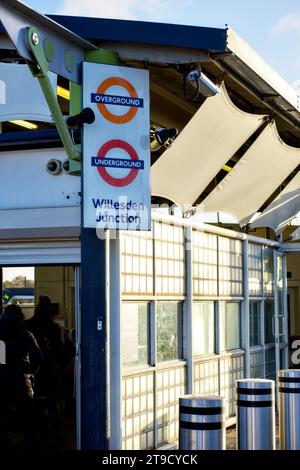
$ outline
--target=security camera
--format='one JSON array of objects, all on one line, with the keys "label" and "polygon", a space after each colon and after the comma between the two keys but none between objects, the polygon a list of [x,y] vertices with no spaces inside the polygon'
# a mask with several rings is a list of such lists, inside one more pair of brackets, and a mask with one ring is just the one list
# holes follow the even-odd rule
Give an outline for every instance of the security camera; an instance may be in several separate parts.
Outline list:
[{"label": "security camera", "polygon": [[203,96],[208,97],[213,96],[219,93],[220,93],[220,88],[213,83],[208,77],[201,72],[200,75],[199,82],[200,80],[200,92]]},{"label": "security camera", "polygon": [[69,116],[66,120],[67,126],[72,129],[76,129],[82,127],[84,123],[87,124],[92,124],[95,120],[95,115],[94,111],[90,108],[85,108],[78,114],[73,116]]},{"label": "security camera", "polygon": [[47,162],[47,172],[51,175],[56,175],[60,174],[62,170],[62,166],[61,161],[60,161],[56,159],[52,159]]},{"label": "security camera", "polygon": [[171,146],[175,138],[177,137],[178,133],[178,129],[176,128],[151,128],[150,131],[151,144],[150,147],[151,147],[151,151],[155,151],[162,147],[169,148],[167,147]]},{"label": "security camera", "polygon": [[[199,97],[200,94],[205,97],[210,97],[220,93],[220,88],[216,85],[199,69],[194,69],[187,74],[184,79],[184,91],[186,99],[190,101],[196,101]],[[186,82],[196,82],[196,90],[195,95],[191,97],[187,96],[186,89]]]}]

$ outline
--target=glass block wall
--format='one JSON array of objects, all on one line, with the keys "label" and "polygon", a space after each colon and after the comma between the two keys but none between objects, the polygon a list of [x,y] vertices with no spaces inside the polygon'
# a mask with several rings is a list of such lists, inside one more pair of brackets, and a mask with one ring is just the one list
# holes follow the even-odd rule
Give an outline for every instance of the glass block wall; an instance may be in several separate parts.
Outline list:
[{"label": "glass block wall", "polygon": [[226,398],[226,417],[228,418],[234,416],[236,411],[235,410],[236,406],[235,397],[235,384],[236,380],[242,379],[245,377],[244,366],[244,354],[240,354],[236,353],[229,357],[225,357],[220,360],[220,394]]},{"label": "glass block wall", "polygon": [[157,372],[156,378],[157,382],[156,387],[157,413],[157,445],[160,446],[171,442],[175,442],[178,438],[178,426],[179,404],[179,397],[185,395],[186,385],[186,372],[184,366],[169,367],[170,368],[162,369]]},{"label": "glass block wall", "polygon": [[264,378],[264,351],[262,347],[260,350],[252,351],[250,356],[251,374],[251,378]]},{"label": "glass block wall", "polygon": [[152,241],[153,237],[151,232],[124,232],[121,238],[121,278],[122,292],[130,294],[145,295],[153,293],[153,245]]},{"label": "glass block wall", "polygon": [[218,296],[218,257],[217,244],[218,242],[217,235],[206,233],[194,230],[193,233],[193,291],[195,296]]},{"label": "glass block wall", "polygon": [[127,450],[150,449],[154,447],[154,376],[153,372],[124,376],[122,383],[122,412],[123,418],[122,422],[123,436],[123,448]]},{"label": "glass block wall", "polygon": [[262,267],[262,246],[254,243],[249,243],[249,262],[248,260],[249,266],[249,292],[250,296],[262,296],[262,290],[263,286],[262,281],[263,272]]},{"label": "glass block wall", "polygon": [[265,378],[275,380],[276,371],[275,352],[275,348],[269,348],[265,350]]},{"label": "glass block wall", "polygon": [[[243,323],[245,315],[243,257],[243,241],[233,234],[229,236],[212,231],[206,226],[204,231],[196,226],[192,227],[192,242],[185,240],[186,227],[178,221],[171,223],[155,220],[150,233],[121,233],[122,333],[123,379],[122,402],[122,436],[124,449],[151,449],[178,442],[178,397],[188,392],[188,368],[192,367],[192,389],[195,394],[224,395],[227,399],[227,419],[235,416],[235,380],[245,377],[246,368],[243,332]],[[248,251],[249,315],[251,351],[249,368],[251,377],[275,377],[275,347],[273,331],[274,303],[274,282],[278,280],[278,292],[280,288],[281,267],[278,263],[278,273],[274,273],[274,248],[252,240],[248,244]],[[192,338],[187,337],[187,315],[191,315],[192,327]],[[186,273],[190,268],[192,285],[188,285]],[[187,257],[187,246],[192,249],[191,256]],[[189,344],[192,344],[192,354],[188,356]]]},{"label": "glass block wall", "polygon": [[184,248],[184,232],[183,227],[156,222],[154,226],[155,240],[155,278],[156,294],[161,296],[166,295],[173,296],[184,295],[185,288],[184,281],[185,267]]},{"label": "glass block wall", "polygon": [[242,261],[242,243],[240,240],[236,240],[223,237],[219,237],[219,268],[220,296],[243,296],[243,284]]},{"label": "glass block wall", "polygon": [[196,394],[217,395],[219,391],[219,359],[216,355],[215,357],[207,357],[199,358],[194,360],[194,393]]},{"label": "glass block wall", "polygon": [[265,246],[264,248],[263,246],[263,274],[264,292],[265,296],[273,296],[274,294],[274,262],[273,249],[269,247]]}]

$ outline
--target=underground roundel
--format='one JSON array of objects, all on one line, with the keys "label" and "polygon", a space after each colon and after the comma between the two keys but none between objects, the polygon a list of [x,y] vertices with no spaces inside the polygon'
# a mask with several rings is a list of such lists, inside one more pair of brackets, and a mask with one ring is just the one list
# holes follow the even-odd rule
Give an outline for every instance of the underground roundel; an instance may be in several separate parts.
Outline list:
[{"label": "underground roundel", "polygon": [[[128,186],[130,184],[136,179],[139,170],[144,170],[144,162],[140,160],[137,153],[133,147],[123,140],[118,139],[114,139],[107,142],[100,148],[96,157],[92,157],[92,166],[96,166],[99,174],[104,181],[111,186],[120,187]],[[129,158],[113,158],[109,156],[109,152],[113,149],[120,149],[125,151]],[[120,177],[114,177],[109,173],[108,169],[114,169],[127,170],[129,171],[126,176]]]}]

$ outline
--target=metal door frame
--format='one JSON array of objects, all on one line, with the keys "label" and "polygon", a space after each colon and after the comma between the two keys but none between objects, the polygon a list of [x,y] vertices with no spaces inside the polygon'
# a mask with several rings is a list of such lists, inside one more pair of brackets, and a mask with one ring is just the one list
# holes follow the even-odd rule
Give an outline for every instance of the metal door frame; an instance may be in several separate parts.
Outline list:
[{"label": "metal door frame", "polygon": [[[37,262],[38,256],[37,257],[32,264],[28,264],[26,259],[26,264],[20,264],[17,259],[11,258],[11,262],[8,262],[9,257],[4,257],[5,264],[1,264],[1,255],[0,258],[0,281],[2,278],[2,268],[7,268],[31,266],[73,266],[75,271],[75,330],[76,336],[75,340],[76,344],[76,352],[74,369],[75,387],[76,415],[75,431],[76,433],[76,449],[81,450],[81,307],[80,294],[81,284],[80,280],[81,274],[80,264],[78,264],[78,252],[74,257],[74,262],[67,261],[59,262],[56,256],[55,262],[49,263],[44,261],[48,260],[49,255],[48,251],[46,257],[41,256],[41,263]],[[32,251],[34,243],[30,245],[30,252]],[[37,247],[41,248],[41,244],[37,243]],[[13,249],[14,244],[11,244],[11,248]],[[61,251],[61,242],[59,248]],[[48,247],[49,243],[44,245]],[[2,290],[0,289],[0,294]]]},{"label": "metal door frame", "polygon": [[75,268],[75,321],[76,345],[75,366],[74,364],[75,372],[75,389],[76,411],[76,449],[79,450],[81,449],[81,307],[80,294],[81,284],[80,280],[81,274],[81,270],[78,264]]}]

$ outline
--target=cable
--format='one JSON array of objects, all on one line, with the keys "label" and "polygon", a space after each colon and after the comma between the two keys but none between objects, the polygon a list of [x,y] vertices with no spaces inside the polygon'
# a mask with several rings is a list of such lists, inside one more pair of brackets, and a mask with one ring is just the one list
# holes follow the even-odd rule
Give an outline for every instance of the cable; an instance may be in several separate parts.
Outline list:
[{"label": "cable", "polygon": [[[200,77],[201,73],[199,69],[195,69],[197,70],[193,70],[188,73],[184,75],[183,84],[183,93],[186,100],[190,102],[194,102],[197,101],[200,95]],[[190,96],[187,92],[187,82],[193,82],[191,81],[196,82],[196,90],[194,94],[195,95]]]}]

